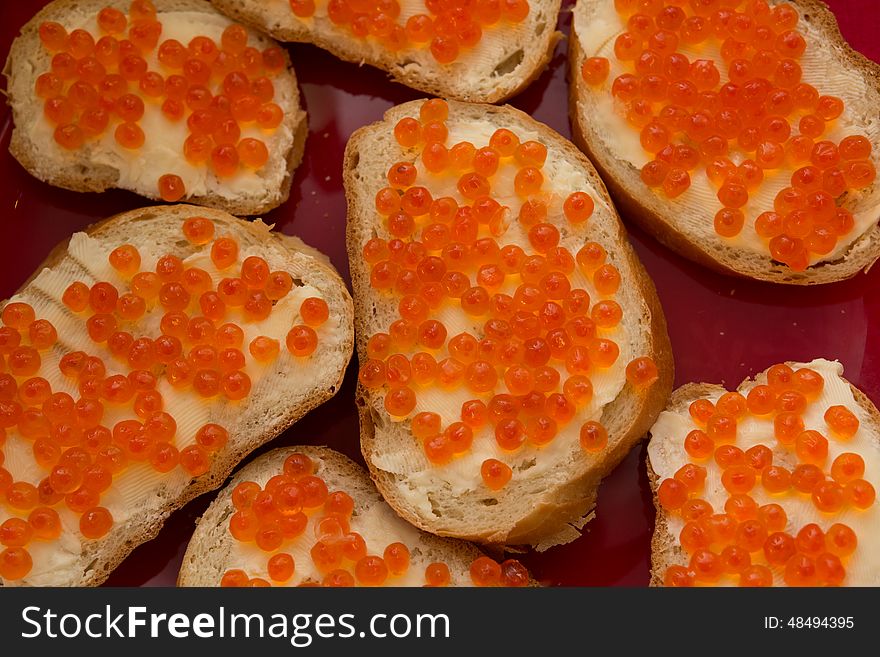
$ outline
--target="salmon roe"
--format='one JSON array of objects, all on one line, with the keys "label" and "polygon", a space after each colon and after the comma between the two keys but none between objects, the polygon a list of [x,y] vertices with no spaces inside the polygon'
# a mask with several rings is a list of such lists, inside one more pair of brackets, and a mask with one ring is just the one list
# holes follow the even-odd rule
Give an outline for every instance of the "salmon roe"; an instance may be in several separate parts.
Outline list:
[{"label": "salmon roe", "polygon": [[[402,150],[372,200],[381,230],[363,243],[361,251],[372,290],[398,310],[392,319],[369,338],[358,381],[370,394],[383,395],[384,410],[396,421],[404,421],[430,464],[441,468],[470,452],[483,435],[498,452],[481,456],[479,478],[489,491],[501,491],[512,479],[521,462],[552,441],[577,436],[586,456],[608,449],[608,430],[593,418],[602,412],[593,406],[593,375],[605,372],[641,392],[650,390],[662,377],[653,358],[632,353],[624,364],[618,342],[627,329],[625,311],[615,298],[623,275],[601,244],[570,237],[586,230],[597,207],[591,192],[577,190],[554,196],[546,164],[555,156],[539,141],[525,140],[508,126],[496,129],[485,143],[450,143],[449,108],[445,100],[424,101],[416,115],[399,118],[392,134]],[[425,406],[431,403],[433,389],[468,395],[457,418]],[[446,313],[457,313],[470,328],[451,334]],[[451,183],[442,196],[434,196],[437,176],[449,174]],[[503,198],[492,188],[504,179],[516,198]]]},{"label": "salmon roe", "polygon": [[[477,46],[483,37],[484,30],[501,30],[503,25],[515,25],[523,22],[529,15],[530,9],[528,0],[507,0],[503,3],[485,2],[453,7],[429,2],[425,5],[427,13],[417,13],[404,20],[400,18],[401,6],[396,0],[388,0],[372,6],[355,0],[331,0],[327,6],[327,15],[334,29],[359,39],[374,40],[393,53],[425,51],[439,64],[447,64],[459,59],[463,53]],[[314,16],[316,8],[315,0],[290,0],[290,7],[295,19],[306,20]]]},{"label": "salmon roe", "polygon": [[[274,308],[271,298],[280,299],[292,289],[293,281],[287,272],[271,271],[264,259],[252,255],[240,261],[238,241],[230,236],[215,239],[213,222],[203,217],[188,217],[182,224],[182,236],[212,259],[209,266],[236,277],[243,295],[240,307],[216,309],[225,286],[204,269],[189,266],[176,255],[164,255],[154,263],[129,243],[109,251],[107,260],[113,281],[74,282],[65,288],[60,301],[63,311],[81,319],[91,344],[88,351],[72,351],[61,355],[56,367],[43,362],[47,351],[68,340],[26,301],[8,302],[0,312],[0,354],[7,374],[0,373],[0,467],[4,460],[5,437],[12,431],[31,441],[34,463],[47,472],[40,486],[15,479],[0,469],[3,501],[16,517],[0,524],[0,542],[6,549],[1,576],[9,580],[25,578],[30,569],[28,547],[32,540],[55,541],[63,532],[58,511],[71,511],[78,522],[71,530],[83,540],[100,540],[114,530],[115,520],[103,499],[132,464],[144,464],[160,477],[179,468],[192,478],[209,473],[215,455],[229,444],[229,430],[215,423],[204,424],[190,435],[181,434],[158,378],[163,375],[174,390],[190,389],[202,398],[244,402],[252,388],[244,342],[245,332],[238,323],[267,318]],[[302,493],[286,490],[282,510],[295,518],[281,529],[293,536],[300,506],[326,499],[322,484],[304,483]],[[259,363],[272,363],[280,353],[278,337],[258,336],[249,343],[247,351]],[[319,296],[304,300],[300,313],[317,327],[329,318],[329,309]],[[234,524],[237,535],[246,536],[256,525],[240,514]],[[156,322],[155,336],[131,334],[147,318]],[[253,534],[260,546],[273,546],[281,535],[267,532]],[[73,385],[74,395],[53,389],[58,372]],[[280,562],[272,567],[277,581],[288,566]],[[336,497],[334,513],[346,510],[344,498]]]},{"label": "salmon roe", "polygon": [[[53,56],[50,69],[36,77],[34,92],[43,102],[44,117],[53,125],[55,142],[63,149],[76,151],[92,144],[110,130],[122,149],[139,150],[159,136],[145,134],[141,122],[146,113],[174,123],[185,121],[188,131],[180,161],[197,168],[208,167],[215,176],[228,177],[242,171],[262,169],[270,160],[272,132],[284,121],[284,112],[278,104],[273,79],[288,67],[283,51],[273,46],[261,51],[248,44],[251,35],[241,25],[228,25],[218,41],[197,34],[186,45],[174,39],[162,39],[162,16],[149,0],[133,0],[127,13],[110,6],[96,12],[97,33],[82,29],[68,30],[58,22],[46,21],[39,26],[40,43]],[[167,202],[176,202],[187,196],[186,181],[189,177],[183,170],[159,175],[152,195]],[[150,70],[150,54],[158,60],[157,70]],[[254,129],[259,132],[242,136],[242,131]]]},{"label": "salmon roe", "polygon": [[[828,138],[846,109],[843,99],[823,94],[804,80],[801,61],[808,46],[800,13],[788,4],[706,2],[641,4],[620,0],[614,3],[620,18],[620,31],[605,56],[584,57],[579,67],[584,83],[611,94],[617,111],[637,133],[648,160],[640,169],[643,183],[672,200],[690,190],[694,172],[704,172],[718,203],[708,213],[717,236],[734,241],[755,232],[772,259],[800,272],[834,251],[840,241],[852,235],[854,225],[850,211],[835,204],[845,194],[855,196],[875,183],[876,171],[871,142],[860,134],[833,141]],[[751,201],[763,186],[765,177],[778,180],[780,175],[791,184],[777,192],[771,207],[753,207]],[[718,51],[714,60],[706,55]]]},{"label": "salmon roe", "polygon": [[[251,544],[268,555],[263,572],[268,575],[267,585],[375,586],[404,584],[414,563],[423,559],[420,552],[399,541],[383,545],[368,545],[363,535],[357,531],[357,524],[367,510],[361,507],[344,490],[330,491],[321,475],[327,466],[321,457],[314,459],[299,451],[286,456],[280,472],[262,485],[252,481],[240,482],[232,491],[231,499],[234,511],[229,520],[229,531],[234,540]],[[471,564],[470,572],[474,585],[525,586],[531,581],[528,572],[517,560],[508,560],[500,564],[480,557]],[[428,586],[445,586],[452,582],[449,565],[434,561],[425,567],[424,584]],[[220,586],[248,586],[252,580],[245,570],[229,569],[221,577]],[[300,569],[290,552],[299,553],[296,547],[309,557],[321,575],[319,583],[299,573],[310,571],[308,567]],[[386,529],[393,534],[393,524]]]},{"label": "salmon roe", "polygon": [[[658,503],[667,514],[680,516],[684,524],[678,541],[690,560],[689,568],[673,564],[664,573],[665,585],[686,586],[731,578],[741,586],[839,586],[847,582],[850,557],[859,543],[853,527],[835,520],[839,513],[859,513],[876,503],[875,485],[865,479],[865,462],[862,456],[845,448],[859,430],[858,416],[845,404],[810,409],[814,404],[829,404],[822,394],[827,381],[817,369],[780,364],[770,367],[747,392],[724,392],[716,400],[698,399],[689,405],[689,419],[695,427],[684,437],[683,446],[689,460],[671,476],[661,480],[657,490]],[[746,425],[750,446],[743,451],[735,434],[718,443],[717,426],[715,441],[706,433],[721,416]],[[727,496],[722,496],[724,514],[714,513],[715,498],[702,488],[709,467],[714,467]],[[805,503],[810,508],[805,513],[820,520],[799,526],[791,522],[802,514]],[[758,499],[772,497],[772,503],[759,505]],[[752,442],[763,435],[768,444]]]}]

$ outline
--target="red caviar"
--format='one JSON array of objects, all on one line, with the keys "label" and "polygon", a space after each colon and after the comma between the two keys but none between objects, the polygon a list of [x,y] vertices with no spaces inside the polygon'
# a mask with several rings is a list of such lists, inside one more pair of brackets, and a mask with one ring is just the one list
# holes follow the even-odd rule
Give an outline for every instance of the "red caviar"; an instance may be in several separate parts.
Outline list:
[{"label": "red caviar", "polygon": [[[313,474],[317,464],[305,454],[295,452],[285,459],[281,474],[271,477],[264,486],[251,482],[240,482],[232,492],[232,501],[236,511],[230,519],[229,530],[234,539],[247,543],[252,542],[266,551],[277,551],[266,561],[266,571],[273,582],[284,583],[293,581],[298,571],[289,550],[295,542],[310,541],[304,545],[312,562],[323,575],[323,586],[380,586],[408,573],[413,558],[418,552],[412,553],[405,543],[393,542],[385,546],[368,546],[362,535],[348,524],[359,522],[360,513],[355,513],[355,501],[344,491],[329,492],[323,478]],[[476,559],[471,566],[473,581],[479,585],[523,586],[529,583],[529,574],[518,561],[509,560],[500,565],[491,560]],[[430,586],[443,586],[452,582],[448,565],[435,561],[425,570],[425,583]],[[230,570],[223,574],[221,586],[241,586],[251,582],[246,571]],[[315,532],[304,532],[311,519],[299,510],[304,507],[309,507]],[[382,555],[370,554],[370,548],[378,549]]]},{"label": "red caviar", "polygon": [[[3,577],[20,578],[26,575],[30,556],[24,548],[30,535],[43,540],[56,540],[62,531],[58,513],[49,507],[60,503],[79,516],[79,531],[86,540],[100,539],[112,530],[115,522],[101,499],[130,463],[144,462],[161,475],[179,467],[193,477],[209,472],[214,454],[228,443],[227,429],[215,424],[204,425],[192,436],[179,436],[183,440],[195,439],[193,444],[177,449],[177,424],[173,416],[163,410],[165,403],[152,368],[159,363],[166,367],[166,375],[174,387],[190,385],[204,397],[223,392],[230,401],[247,397],[252,383],[243,370],[247,363],[243,351],[243,330],[231,322],[217,328],[209,318],[187,314],[192,310],[190,290],[205,294],[214,287],[210,274],[198,268],[186,268],[178,256],[166,255],[158,260],[155,273],[141,271],[141,254],[131,245],[122,245],[109,253],[108,260],[116,274],[129,282],[118,288],[110,282],[99,281],[90,286],[76,281],[65,289],[61,301],[70,312],[89,313],[83,319],[90,337],[106,346],[128,372],[108,375],[108,365],[99,357],[75,351],[61,356],[58,366],[61,374],[77,382],[79,399],[62,392],[53,393],[50,382],[37,375],[43,363],[40,354],[60,341],[56,328],[26,303],[12,302],[3,307],[0,340],[5,363],[13,374],[23,377],[15,392],[22,403],[0,407],[2,418],[12,419],[23,436],[33,441],[33,459],[49,473],[39,487],[0,476],[4,498],[11,508],[30,513],[28,522],[15,520],[0,527],[0,540],[6,548]],[[279,298],[291,288],[290,275],[254,266],[251,260],[244,269],[250,283],[273,288]],[[154,339],[117,330],[120,322],[139,321],[144,314],[159,311],[161,335]],[[184,222],[183,233],[193,244],[208,245],[213,239],[213,223],[195,216]],[[232,524],[237,535],[254,537],[265,548],[277,539],[270,533],[257,531],[240,516]],[[105,404],[112,404],[121,411],[131,410],[139,419],[122,419],[110,429],[101,425]],[[266,338],[252,341],[252,348],[266,363],[278,354],[278,340]],[[238,249],[236,242],[226,237],[221,249],[213,254],[220,264]],[[305,315],[321,319],[320,304]],[[287,533],[295,534],[294,520],[285,525]],[[31,344],[22,345],[22,333]]]},{"label": "red caviar", "polygon": [[[781,581],[788,585],[840,585],[846,578],[848,565],[843,560],[857,548],[858,538],[850,526],[837,522],[825,531],[815,522],[786,532],[790,525],[785,508],[786,500],[795,495],[814,506],[824,517],[832,517],[851,508],[864,510],[875,503],[876,492],[872,483],[863,479],[866,464],[860,455],[851,451],[832,451],[832,443],[851,441],[859,428],[858,416],[845,405],[834,405],[824,409],[827,437],[818,429],[805,429],[805,419],[812,405],[819,402],[825,381],[818,371],[805,367],[796,369],[782,363],[767,369],[767,383],[752,385],[747,393],[723,393],[716,401],[696,400],[689,407],[690,420],[709,429],[714,426],[716,438],[727,434],[718,431],[719,417],[733,421],[773,423],[777,445],[754,443],[745,451],[727,439],[717,446],[703,429],[692,429],[683,440],[688,459],[672,478],[662,479],[657,491],[659,505],[669,514],[680,514],[685,523],[679,537],[680,546],[691,556],[691,568],[699,581],[701,567],[710,570],[702,579],[713,582],[714,560],[707,551],[720,550],[726,576],[739,574],[741,585],[773,585],[773,573],[762,565],[734,557],[734,547],[752,554],[761,549],[768,564],[782,569]],[[701,465],[712,454],[728,497],[724,504],[725,514],[712,514],[712,505],[700,498],[705,471]],[[690,580],[686,570],[668,569],[665,578],[666,585],[687,585]],[[760,506],[751,496],[757,485],[780,502]],[[792,469],[773,461],[787,450],[798,462]],[[749,439],[762,435],[750,424]]]},{"label": "red caviar", "polygon": [[[598,93],[610,93],[616,102],[615,110],[640,132],[641,145],[650,158],[640,171],[643,182],[672,200],[690,188],[692,170],[704,171],[717,192],[718,204],[710,213],[718,236],[733,240],[753,230],[764,240],[770,257],[797,271],[805,270],[814,259],[829,255],[854,227],[844,220],[839,234],[826,224],[834,209],[834,200],[850,190],[860,190],[874,183],[876,176],[870,140],[860,135],[847,136],[836,143],[824,138],[847,108],[840,98],[823,94],[802,81],[801,59],[808,46],[798,12],[783,4],[770,8],[763,2],[721,6],[716,2],[637,7],[634,3],[617,1],[621,32],[613,42],[613,65],[620,72],[603,91],[612,63],[603,57],[584,57],[580,64],[580,77]],[[748,201],[763,183],[764,171],[780,171],[792,186],[779,192],[773,208],[749,208]],[[691,62],[680,50],[693,47],[718,49],[723,63],[701,58]],[[793,204],[804,200],[801,190],[814,194],[811,203]]]},{"label": "red caviar", "polygon": [[[111,127],[121,148],[140,149],[151,136],[145,135],[139,123],[145,109],[143,99],[156,99],[168,120],[183,120],[188,109],[200,112],[211,106],[230,108],[230,98],[222,95],[225,85],[212,83],[212,77],[221,80],[232,74],[251,79],[246,97],[234,99],[231,116],[218,122],[221,129],[213,133],[218,147],[213,149],[210,138],[192,133],[185,142],[184,152],[188,161],[196,165],[209,160],[216,174],[230,176],[240,167],[261,168],[271,156],[265,140],[248,137],[239,141],[240,124],[255,120],[263,130],[273,130],[283,121],[284,113],[276,103],[273,77],[287,66],[280,49],[269,48],[262,52],[247,46],[248,34],[241,26],[232,24],[219,44],[204,36],[195,36],[187,47],[173,39],[161,40],[162,18],[149,3],[133,2],[128,15],[110,6],[97,12],[99,36],[80,28],[68,34],[62,25],[44,21],[38,29],[43,46],[54,55],[51,71],[38,77],[35,92],[45,100],[44,113],[56,125],[55,140],[63,149],[76,150]],[[155,194],[170,203],[181,199],[186,193],[181,177],[168,173],[157,179]],[[149,70],[146,54],[155,51],[160,71]],[[133,82],[138,93],[125,93]],[[107,107],[97,107],[100,93],[101,102],[107,101]]]},{"label": "red caviar", "polygon": [[[499,450],[511,455],[550,443],[578,413],[587,413],[593,396],[592,374],[598,370],[623,371],[634,388],[647,388],[661,376],[653,360],[633,353],[627,367],[617,363],[621,350],[617,343],[624,321],[624,311],[614,298],[622,276],[599,243],[590,242],[575,255],[563,242],[563,237],[587,221],[596,209],[591,194],[576,190],[561,199],[566,231],[549,219],[544,166],[551,156],[546,146],[536,141],[524,141],[508,127],[495,130],[485,146],[468,142],[448,144],[448,106],[437,99],[422,104],[418,116],[400,118],[393,132],[402,149],[418,151],[414,157],[403,153],[387,172],[388,187],[381,188],[373,201],[385,233],[369,238],[361,248],[372,288],[392,298],[398,314],[383,331],[370,338],[359,378],[364,387],[383,395],[386,410],[397,419],[416,411],[409,427],[431,463],[441,467],[470,449],[480,431],[491,431]],[[460,421],[442,427],[438,415],[415,406],[422,401],[421,388],[466,389],[476,398],[463,403]],[[493,195],[493,179],[503,171],[510,177],[518,198],[511,214],[521,223],[529,243],[511,243],[503,206]],[[509,482],[515,468],[495,458],[481,459],[481,477],[490,489],[499,489]],[[608,432],[596,421],[579,422],[581,446],[588,452],[602,451],[609,441]],[[475,329],[449,336],[446,320],[433,313],[446,302],[469,319]],[[420,183],[446,171],[458,182],[452,196],[436,198]],[[591,305],[593,290],[573,289],[571,277],[579,266],[600,298]],[[426,24],[414,20],[412,30]],[[498,385],[511,394],[498,394]]]}]

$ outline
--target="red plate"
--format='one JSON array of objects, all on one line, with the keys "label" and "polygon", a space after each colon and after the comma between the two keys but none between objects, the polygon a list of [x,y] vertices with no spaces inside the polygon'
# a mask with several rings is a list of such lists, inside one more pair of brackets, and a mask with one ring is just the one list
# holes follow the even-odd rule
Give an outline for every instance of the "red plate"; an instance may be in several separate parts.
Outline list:
[{"label": "red plate", "polygon": [[[844,364],[846,376],[880,404],[880,268],[845,283],[803,289],[748,282],[712,273],[673,254],[636,227],[628,224],[635,247],[655,282],[665,310],[676,361],[676,385],[695,380],[733,385],[774,363],[788,359],[836,358]],[[349,277],[345,243],[345,206],[341,175],[342,155],[347,138],[356,128],[379,119],[388,107],[423,95],[390,81],[379,70],[343,63],[315,47],[295,44],[290,50],[304,96],[310,130],[304,161],[296,173],[290,200],[266,218],[282,232],[296,235],[328,254],[343,277]],[[522,558],[539,580],[552,585],[646,585],[649,579],[650,541],[655,513],[644,469],[644,446],[635,449],[600,488],[597,513],[583,537],[573,543]],[[4,218],[0,246],[0,298],[11,296],[58,242],[96,220],[146,204],[142,197],[116,190],[98,195],[69,192],[45,185],[28,175],[6,152],[12,127],[10,111],[4,106],[0,123],[0,213]],[[207,493],[171,517],[158,538],[136,549],[108,580],[109,585],[173,585],[194,523],[213,497]],[[359,460],[358,423],[353,398],[357,364],[353,361],[339,394],[263,449],[294,444],[326,444]],[[549,69],[511,103],[568,137],[565,41],[558,47]],[[827,0],[838,16],[843,35],[863,54],[880,61],[880,15],[875,0]],[[3,2],[0,11],[0,49],[4,57],[17,31],[44,2],[33,0],[26,2]],[[559,28],[567,33],[571,15],[563,10]]]}]

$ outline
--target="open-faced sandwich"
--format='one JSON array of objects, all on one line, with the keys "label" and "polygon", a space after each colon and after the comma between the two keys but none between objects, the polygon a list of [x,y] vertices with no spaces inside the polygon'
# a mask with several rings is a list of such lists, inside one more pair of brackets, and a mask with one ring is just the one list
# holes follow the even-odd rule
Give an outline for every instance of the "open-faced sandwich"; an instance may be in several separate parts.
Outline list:
[{"label": "open-faced sandwich", "polygon": [[200,493],[219,487],[239,460],[337,392],[353,347],[352,302],[341,279],[321,254],[259,222],[249,223],[222,212],[185,205],[151,207],[118,215],[76,234],[53,251],[43,265],[0,310],[0,585],[82,586],[100,584],[133,548],[155,536],[169,514]]},{"label": "open-faced sandwich", "polygon": [[532,584],[527,569],[513,558],[499,563],[466,542],[440,538],[418,530],[397,516],[383,500],[364,471],[345,456],[323,447],[295,447],[275,450],[255,460],[238,473],[201,518],[184,557],[178,584],[184,586],[525,586]]},{"label": "open-faced sandwich", "polygon": [[865,395],[842,377],[843,367],[837,362],[820,359],[807,363],[776,364],[731,392],[715,384],[687,384],[674,392],[670,403],[651,430],[648,467],[657,505],[657,520],[652,546],[652,585],[681,586],[708,585],[768,586],[877,586],[880,582],[880,551],[876,534],[880,517],[875,487],[880,483],[880,414]]},{"label": "open-faced sandwich", "polygon": [[267,37],[231,21],[201,0],[91,0],[54,0],[25,25],[12,46],[4,69],[14,125],[9,152],[36,178],[67,189],[98,192],[111,188],[123,188],[155,200],[192,202],[243,215],[264,213],[287,200],[293,172],[301,160],[306,136],[306,117],[287,53]]},{"label": "open-faced sandwich", "polygon": [[428,93],[473,102],[495,102],[506,99],[525,88],[542,72],[562,34],[555,30],[561,0],[477,0],[470,2],[438,0],[282,0],[212,0],[215,7],[237,20],[262,30],[281,41],[311,42],[347,61],[370,64],[387,72],[397,81]]},{"label": "open-faced sandwich", "polygon": [[760,280],[803,285],[840,281],[868,268],[880,255],[880,187],[875,170],[880,158],[880,67],[852,50],[841,38],[833,14],[819,0],[701,0],[695,3],[666,0],[579,0],[575,9],[570,45],[571,117],[575,142],[593,159],[621,211],[679,253],[715,269]]},{"label": "open-faced sandwich", "polygon": [[426,531],[488,543],[549,545],[572,539],[594,506],[599,482],[644,434],[666,402],[674,373],[664,318],[652,283],[634,253],[602,182],[584,155],[553,131],[513,108],[433,100],[406,103],[387,111],[384,120],[355,132],[347,147],[344,176],[348,203],[348,244],[357,314],[362,452],[382,495],[403,517]]}]

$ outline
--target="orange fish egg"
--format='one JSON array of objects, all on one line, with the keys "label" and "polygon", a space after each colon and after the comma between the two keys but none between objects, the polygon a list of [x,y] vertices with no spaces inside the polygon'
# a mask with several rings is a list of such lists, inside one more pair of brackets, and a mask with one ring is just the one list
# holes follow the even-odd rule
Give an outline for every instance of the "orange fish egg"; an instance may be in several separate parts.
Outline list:
[{"label": "orange fish egg", "polygon": [[713,456],[717,464],[723,469],[735,466],[741,466],[746,464],[746,460],[744,452],[736,445],[722,445],[716,448]]},{"label": "orange fish egg", "polygon": [[85,512],[80,518],[80,530],[84,537],[88,539],[97,539],[102,537],[108,533],[112,527],[114,522],[112,515],[106,508],[100,507],[95,507]]},{"label": "orange fish egg", "polygon": [[594,210],[594,202],[591,196],[584,192],[574,192],[567,197],[563,204],[563,211],[567,219],[572,223],[577,224],[586,221],[592,214]]},{"label": "orange fish egg", "polygon": [[256,122],[258,126],[265,130],[272,130],[280,125],[284,118],[284,112],[276,103],[268,102],[263,104],[257,109],[256,116]]},{"label": "orange fish egg", "polygon": [[628,364],[626,370],[627,380],[637,389],[642,389],[646,388],[659,379],[659,372],[656,363],[649,357],[641,357],[635,359]]},{"label": "orange fish egg", "polygon": [[396,387],[390,389],[385,396],[385,408],[392,416],[403,417],[407,415],[415,408],[416,402],[416,397],[414,392],[408,387]]},{"label": "orange fish egg", "polygon": [[592,57],[585,59],[581,67],[581,74],[584,80],[589,84],[595,86],[600,84],[607,79],[610,69],[610,64],[607,58],[601,57]]},{"label": "orange fish egg", "polygon": [[43,21],[38,28],[38,34],[41,42],[50,52],[54,52],[65,49],[68,45],[69,41],[69,37],[67,31],[61,24],[51,21]]},{"label": "orange fish egg", "polygon": [[[602,450],[606,447],[608,440],[608,433],[604,426],[597,422],[593,421],[588,421],[581,426],[579,438],[581,447],[588,452],[598,452]],[[670,503],[670,496],[675,499],[676,491],[668,492],[667,490],[666,499]]]},{"label": "orange fish egg", "polygon": [[388,545],[385,549],[383,554],[383,558],[390,574],[395,577],[403,575],[407,572],[410,564],[410,551],[403,543],[397,542]]},{"label": "orange fish egg", "polygon": [[684,484],[691,491],[697,491],[702,487],[706,477],[706,470],[704,467],[689,463],[683,466],[674,474],[674,478]]},{"label": "orange fish egg", "polygon": [[685,439],[684,444],[685,449],[691,457],[699,459],[704,459],[709,457],[714,451],[714,441],[703,431],[698,429],[688,433]]},{"label": "orange fish egg", "polygon": [[135,149],[139,148],[144,144],[145,136],[143,131],[140,126],[135,123],[127,122],[118,125],[115,132],[115,139],[120,145],[128,149]]},{"label": "orange fish egg", "polygon": [[690,564],[690,568],[694,573],[697,580],[705,582],[715,582],[723,575],[724,565],[719,555],[706,548],[702,548],[695,551],[691,557]]},{"label": "orange fish egg", "polygon": [[293,557],[286,553],[279,553],[274,555],[268,560],[267,569],[270,579],[277,582],[286,582],[292,578],[295,570],[295,565]]},{"label": "orange fish egg", "polygon": [[732,466],[724,470],[722,477],[722,483],[727,490],[733,494],[741,494],[749,492],[753,487],[755,483],[755,475],[753,470],[747,466]]},{"label": "orange fish egg", "polygon": [[495,459],[486,459],[481,466],[481,477],[486,486],[492,490],[499,490],[506,486],[512,476],[512,471],[510,467],[504,463]]},{"label": "orange fish egg", "polygon": [[20,302],[10,302],[4,307],[0,318],[5,326],[18,330],[24,330],[35,321],[35,313],[32,307],[28,304]]},{"label": "orange fish egg", "polygon": [[855,479],[861,478],[865,471],[865,464],[863,458],[857,454],[849,452],[838,455],[834,460],[831,467],[831,475],[837,483],[845,484]]},{"label": "orange fish egg", "polygon": [[793,413],[784,412],[778,414],[774,420],[774,431],[776,439],[782,444],[787,445],[793,444],[797,437],[804,429],[804,423],[802,418],[798,415]]},{"label": "orange fish egg", "polygon": [[771,466],[766,467],[762,470],[761,477],[762,484],[767,491],[773,493],[781,493],[789,490],[791,483],[791,473],[785,468],[781,466]]},{"label": "orange fish egg", "polygon": [[803,493],[811,493],[815,488],[824,478],[822,470],[813,464],[800,464],[793,469],[791,477],[791,483],[794,488]]},{"label": "orange fish egg", "polygon": [[873,485],[869,482],[860,478],[849,481],[844,488],[844,495],[847,502],[860,509],[867,509],[871,507],[876,499],[876,491]]},{"label": "orange fish egg", "polygon": [[772,412],[776,407],[776,394],[770,386],[762,385],[757,385],[749,391],[746,401],[746,405],[749,412],[755,415],[766,415]]},{"label": "orange fish egg", "polygon": [[828,454],[828,440],[818,432],[813,430],[809,430],[799,433],[795,440],[795,451],[801,462],[822,466],[826,461]]},{"label": "orange fish egg", "polygon": [[29,553],[25,548],[19,547],[8,548],[0,552],[0,577],[7,580],[12,581],[18,580],[26,577],[33,567],[33,562]]},{"label": "orange fish egg", "polygon": [[747,401],[740,393],[734,392],[726,392],[720,396],[715,405],[715,408],[718,413],[729,416],[737,420],[743,417],[747,409]]},{"label": "orange fish egg", "polygon": [[400,145],[406,148],[413,147],[419,143],[421,135],[421,127],[418,121],[410,117],[404,117],[395,125],[394,132],[395,138]]},{"label": "orange fish egg", "polygon": [[715,406],[711,401],[704,399],[698,399],[691,403],[689,407],[689,413],[692,419],[697,423],[704,426],[715,413]]},{"label": "orange fish egg", "polygon": [[37,507],[28,515],[28,523],[32,529],[34,537],[43,540],[51,541],[56,539],[60,536],[62,529],[59,515],[54,509],[47,507]]},{"label": "orange fish egg", "polygon": [[204,474],[209,470],[211,463],[210,457],[207,451],[199,445],[191,445],[180,451],[179,462],[182,468],[189,474],[193,476],[199,476]]},{"label": "orange fish egg", "polygon": [[846,406],[836,405],[828,408],[824,415],[825,421],[834,434],[843,439],[849,439],[858,431],[859,425],[859,420]]},{"label": "orange fish egg", "polygon": [[672,587],[687,587],[694,586],[696,580],[694,572],[686,567],[674,565],[668,567],[664,575],[664,585]]},{"label": "orange fish egg", "polygon": [[477,586],[495,586],[499,585],[501,577],[501,568],[499,564],[492,559],[486,556],[477,558],[473,561],[469,569],[472,582]]},{"label": "orange fish egg", "polygon": [[688,495],[688,489],[684,484],[675,479],[664,479],[658,488],[658,499],[662,507],[671,510],[678,509],[687,501]]},{"label": "orange fish egg", "polygon": [[186,193],[185,185],[180,177],[174,174],[164,174],[158,178],[157,184],[159,195],[164,201],[171,202],[176,202],[183,198]]},{"label": "orange fish egg", "polygon": [[451,580],[451,575],[448,566],[441,562],[435,562],[427,565],[425,572],[425,580],[427,586],[446,586],[450,584]]},{"label": "orange fish egg", "polygon": [[314,327],[322,325],[329,317],[329,308],[327,304],[323,299],[316,297],[311,297],[304,300],[300,307],[300,314],[304,322],[308,325]]},{"label": "orange fish egg", "polygon": [[812,490],[812,500],[815,506],[820,510],[826,512],[835,512],[841,509],[845,501],[844,488],[838,484],[832,481],[821,481],[814,486]]}]

